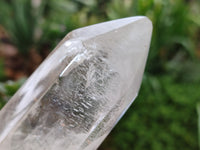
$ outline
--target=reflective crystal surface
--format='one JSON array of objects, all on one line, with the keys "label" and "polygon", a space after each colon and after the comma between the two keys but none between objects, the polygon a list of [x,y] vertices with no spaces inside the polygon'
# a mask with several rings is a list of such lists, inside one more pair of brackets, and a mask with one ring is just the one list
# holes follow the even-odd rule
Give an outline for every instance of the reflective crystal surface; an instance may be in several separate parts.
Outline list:
[{"label": "reflective crystal surface", "polygon": [[75,30],[68,34],[55,49],[11,99],[5,107],[0,111],[0,150],[95,150],[105,138],[136,97],[140,86],[148,52],[151,37],[152,27],[151,21],[144,17],[131,17],[93,25]]}]

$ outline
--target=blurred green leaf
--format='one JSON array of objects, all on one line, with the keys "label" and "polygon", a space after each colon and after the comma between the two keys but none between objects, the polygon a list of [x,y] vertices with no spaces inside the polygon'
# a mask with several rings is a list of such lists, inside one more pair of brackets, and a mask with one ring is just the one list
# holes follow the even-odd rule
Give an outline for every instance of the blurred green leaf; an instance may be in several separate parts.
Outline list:
[{"label": "blurred green leaf", "polygon": [[200,103],[198,103],[197,106],[198,120],[198,137],[199,149],[200,147]]},{"label": "blurred green leaf", "polygon": [[158,150],[162,149],[169,150],[178,150],[176,149],[189,150],[187,149],[193,150],[198,149],[197,130],[197,122],[196,105],[199,100],[199,92],[200,88],[198,83],[177,83],[172,79],[168,76],[157,77],[159,85],[156,89],[156,95],[154,89],[146,87],[146,78],[143,83],[138,97],[125,115],[114,129],[109,137],[109,142],[107,146],[109,150],[110,145],[115,145],[115,150],[127,149],[128,150],[134,149],[137,150],[145,149],[152,150]]},{"label": "blurred green leaf", "polygon": [[4,64],[2,59],[0,59],[0,81],[2,81],[6,79],[4,71]]},{"label": "blurred green leaf", "polygon": [[0,81],[0,109],[5,105],[8,100],[12,97],[21,86],[25,81],[27,79],[23,78],[15,82],[13,81],[8,81],[4,83],[1,83]]}]

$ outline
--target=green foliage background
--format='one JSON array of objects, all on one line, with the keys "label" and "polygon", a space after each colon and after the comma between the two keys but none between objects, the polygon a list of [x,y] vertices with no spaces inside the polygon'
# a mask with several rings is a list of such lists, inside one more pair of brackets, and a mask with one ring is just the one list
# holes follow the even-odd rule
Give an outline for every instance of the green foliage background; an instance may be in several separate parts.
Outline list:
[{"label": "green foliage background", "polygon": [[[79,0],[43,0],[39,7],[33,7],[29,0],[20,0],[16,2],[15,0],[7,1],[2,0],[0,3],[0,24],[4,26],[13,42],[22,54],[26,56],[32,46],[36,47],[39,52],[42,46],[47,45],[52,48],[69,32],[74,29],[96,23],[129,16],[142,15],[148,16],[152,20],[154,28],[152,37],[152,41],[146,69],[139,96],[119,123],[114,129],[99,149],[102,150],[142,150],[146,149],[151,150],[175,150],[179,149],[184,150],[198,150],[198,113],[200,109],[197,105],[200,101],[200,64],[198,54],[200,50],[200,2],[196,0],[178,0],[174,1],[170,0],[101,0],[87,0],[83,1]],[[6,81],[3,71],[0,71],[0,78],[2,82],[0,85],[0,107],[2,107],[21,85],[24,80],[14,82]],[[3,62],[0,60],[0,68],[3,68]]]}]

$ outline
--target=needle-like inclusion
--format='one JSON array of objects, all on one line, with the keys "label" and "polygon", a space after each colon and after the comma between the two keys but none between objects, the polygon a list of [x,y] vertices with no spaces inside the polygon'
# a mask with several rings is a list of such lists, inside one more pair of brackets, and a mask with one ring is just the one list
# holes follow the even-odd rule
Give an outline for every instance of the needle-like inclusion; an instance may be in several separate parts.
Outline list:
[{"label": "needle-like inclusion", "polygon": [[145,17],[131,17],[93,25],[78,29],[73,31],[67,35],[49,56],[40,66],[0,112],[0,150],[95,150],[105,138],[136,97],[140,86],[148,52],[152,30],[152,25],[150,20]]}]

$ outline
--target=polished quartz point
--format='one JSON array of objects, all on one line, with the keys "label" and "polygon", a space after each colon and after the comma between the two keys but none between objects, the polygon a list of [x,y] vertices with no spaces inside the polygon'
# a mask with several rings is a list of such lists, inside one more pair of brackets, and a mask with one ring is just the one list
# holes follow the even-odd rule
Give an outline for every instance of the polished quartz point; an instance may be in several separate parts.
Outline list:
[{"label": "polished quartz point", "polygon": [[0,150],[96,150],[136,97],[139,90],[148,53],[152,30],[152,25],[150,20],[145,17],[131,17],[98,24],[74,30],[65,37],[48,57],[10,100],[0,113]]}]

